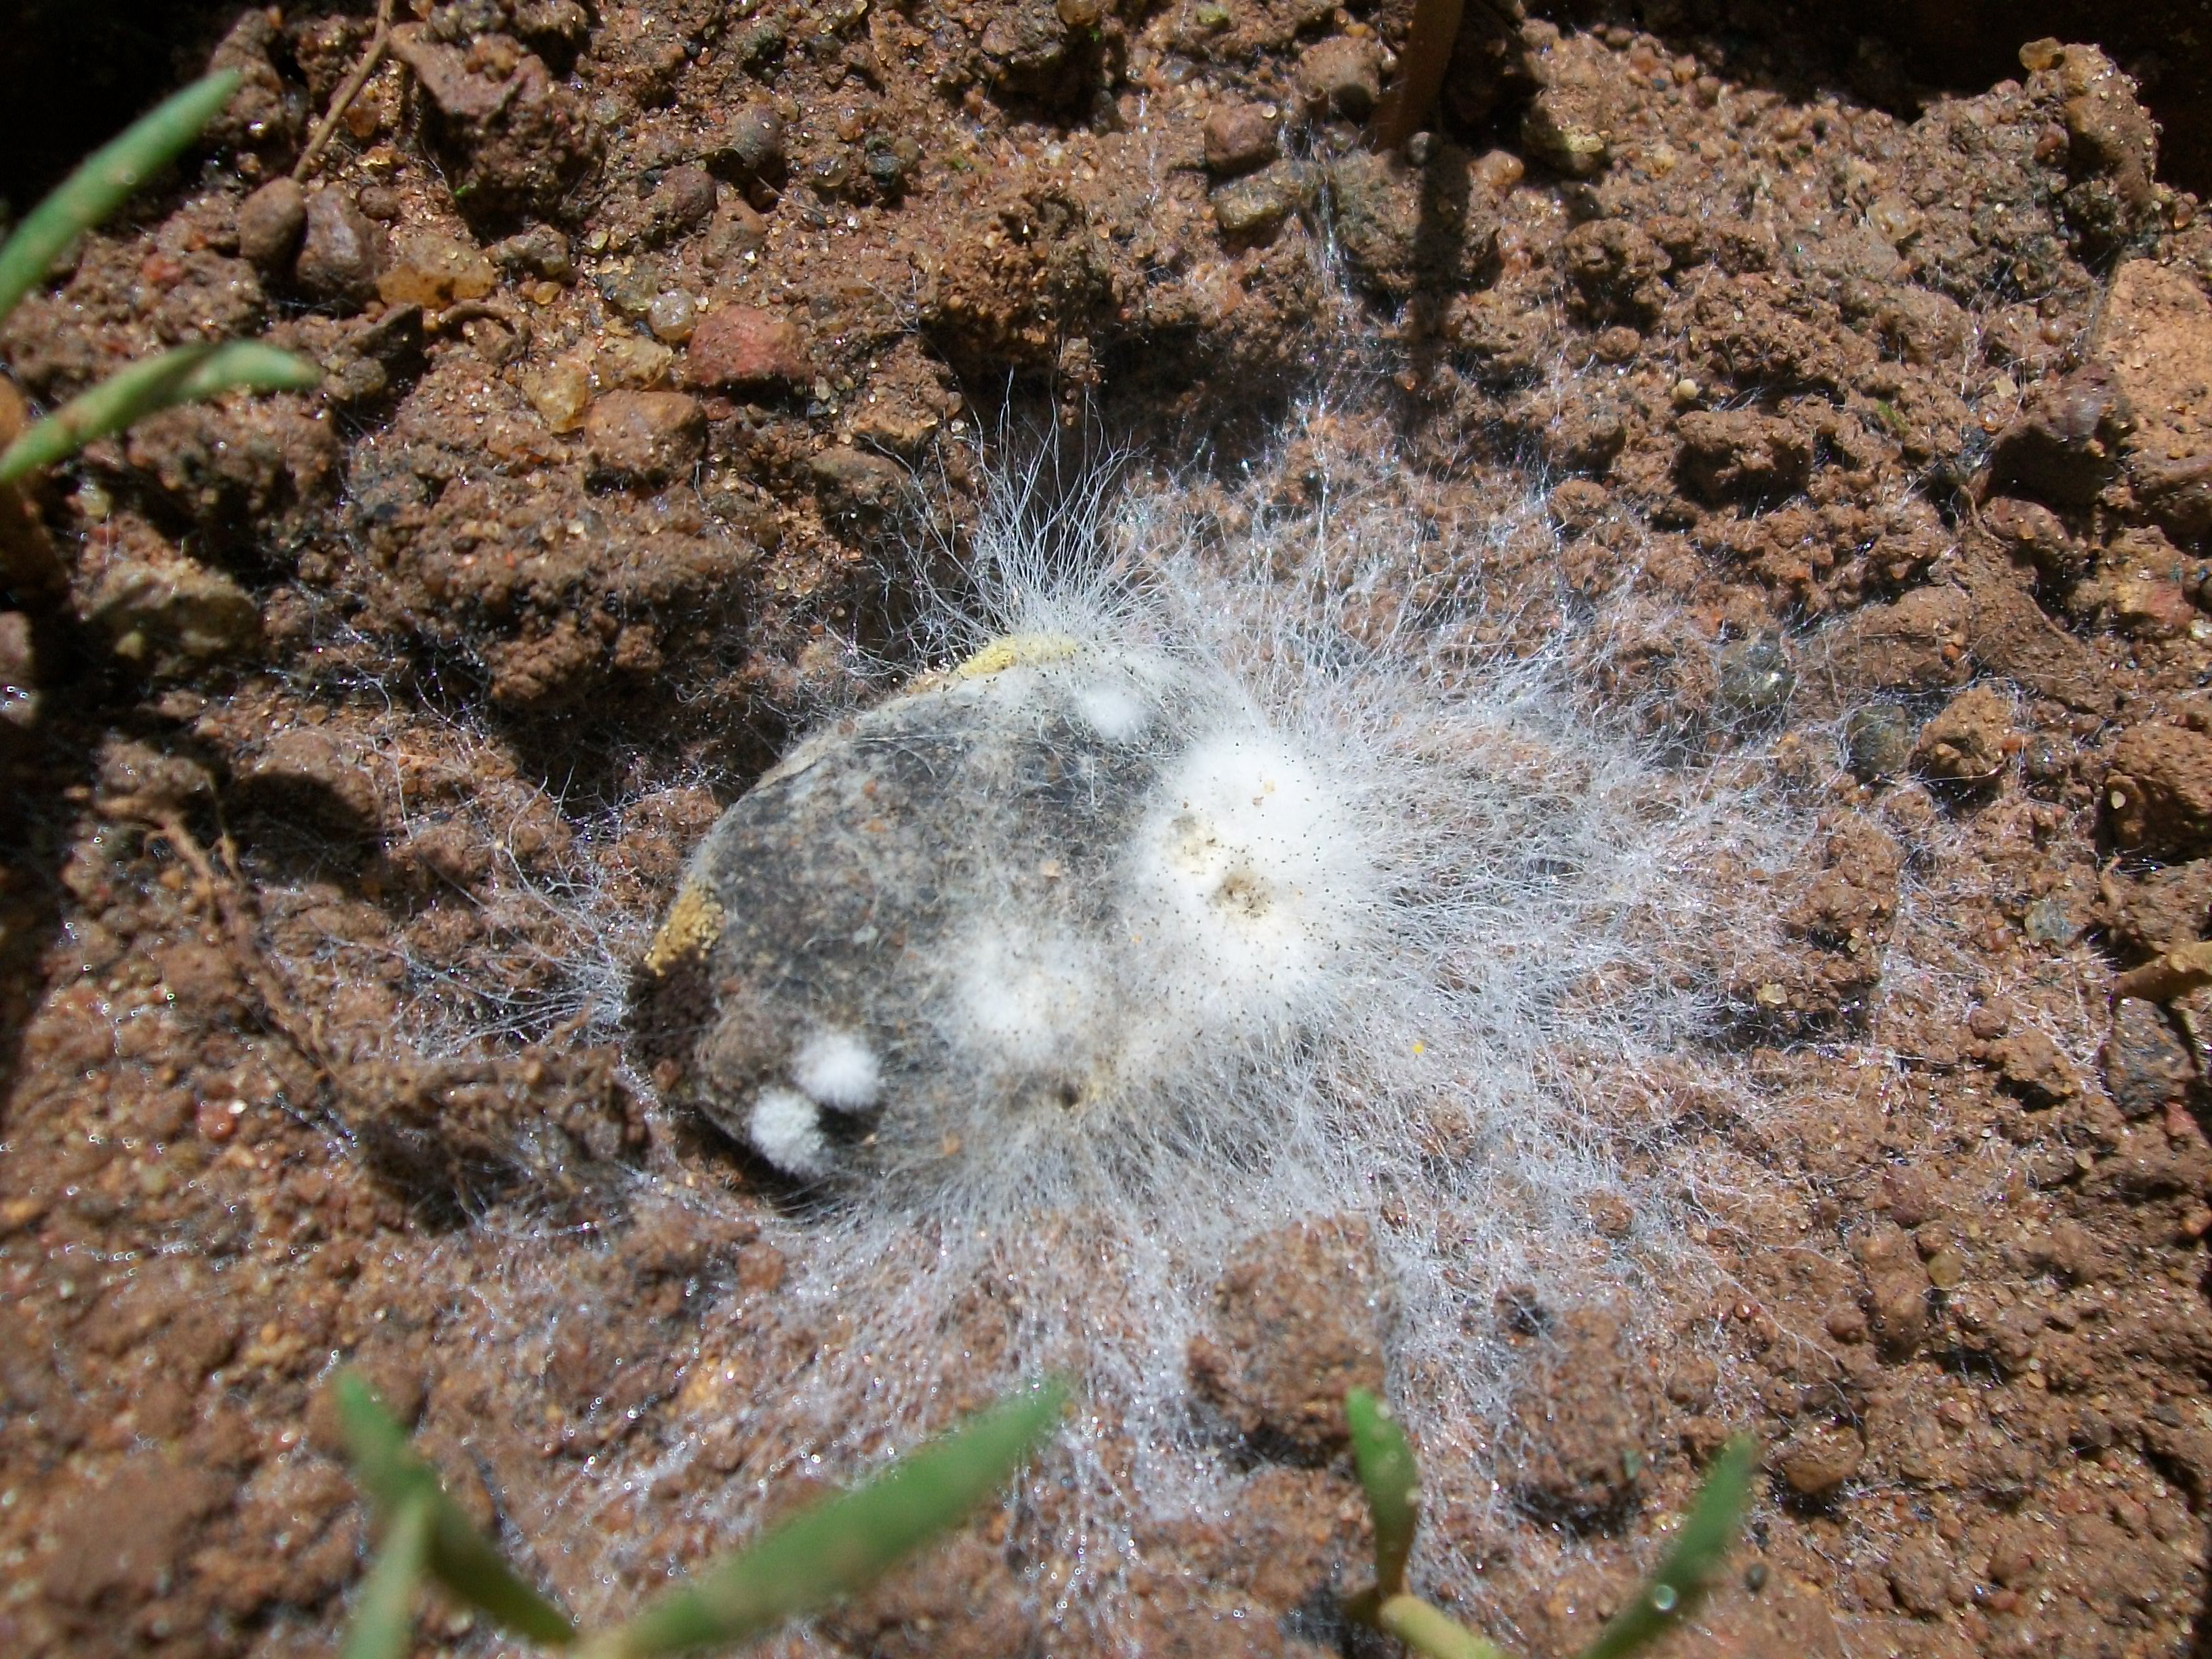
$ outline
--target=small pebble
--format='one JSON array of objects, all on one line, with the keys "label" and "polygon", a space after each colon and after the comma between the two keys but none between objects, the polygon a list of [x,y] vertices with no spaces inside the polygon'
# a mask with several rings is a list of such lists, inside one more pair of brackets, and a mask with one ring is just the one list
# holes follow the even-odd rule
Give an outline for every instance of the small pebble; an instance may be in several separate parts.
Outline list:
[{"label": "small pebble", "polygon": [[484,298],[496,287],[496,273],[491,260],[475,246],[433,231],[402,230],[392,236],[391,257],[376,285],[379,295],[392,305],[417,305],[439,311],[460,301]]},{"label": "small pebble", "polygon": [[1795,688],[1795,673],[1779,641],[1763,639],[1738,641],[1722,649],[1717,659],[1717,700],[1734,718],[1755,720],[1777,714],[1785,708]]},{"label": "small pebble", "polygon": [[1792,1490],[1803,1497],[1820,1498],[1833,1492],[1856,1474],[1865,1455],[1865,1443],[1856,1430],[1843,1425],[1819,1425],[1798,1429],[1771,1454],[1771,1463]]},{"label": "small pebble", "polygon": [[298,248],[307,224],[306,195],[299,183],[289,178],[280,178],[258,189],[240,204],[235,222],[240,254],[264,271],[281,270]]},{"label": "small pebble", "polygon": [[1220,177],[1234,177],[1273,161],[1278,152],[1276,124],[1251,105],[1236,104],[1217,109],[1206,119],[1202,127],[1205,162],[1209,170]]},{"label": "small pebble", "polygon": [[583,420],[585,446],[598,472],[626,481],[655,481],[690,470],[703,453],[706,420],[697,399],[678,392],[616,390],[592,402]]},{"label": "small pebble", "polygon": [[1882,701],[1853,711],[1845,721],[1844,738],[1847,762],[1852,775],[1864,784],[1899,776],[1910,765],[1915,733],[1911,714],[1899,703]]},{"label": "small pebble", "polygon": [[647,210],[654,239],[660,241],[701,226],[714,214],[718,198],[714,180],[706,169],[694,164],[683,164],[670,169],[648,198]]},{"label": "small pebble", "polygon": [[894,198],[904,189],[909,176],[921,159],[920,147],[913,139],[902,136],[889,140],[872,136],[865,145],[865,167],[871,180],[882,195]]},{"label": "small pebble", "polygon": [[1306,50],[1295,71],[1297,84],[1309,106],[1355,120],[1364,119],[1381,97],[1381,70],[1378,52],[1371,43],[1334,36]]},{"label": "small pebble", "polygon": [[337,190],[326,189],[312,192],[306,199],[304,235],[293,270],[300,288],[313,300],[352,310],[377,296],[377,280],[385,265],[386,238],[382,228],[362,213],[350,197]]},{"label": "small pebble", "polygon": [[618,313],[635,321],[645,319],[665,289],[659,270],[649,266],[640,266],[615,273],[602,281],[600,289],[603,299]]},{"label": "small pebble", "polygon": [[689,340],[695,331],[698,315],[697,304],[690,294],[673,289],[662,292],[653,302],[647,313],[647,324],[657,340],[678,345]]},{"label": "small pebble", "polygon": [[781,177],[787,162],[785,129],[782,119],[771,110],[757,105],[740,109],[731,117],[723,132],[722,151],[742,175],[772,183]]},{"label": "small pebble", "polygon": [[525,396],[550,431],[561,434],[574,431],[581,425],[592,396],[590,377],[580,365],[561,361],[521,377],[520,385]]},{"label": "small pebble", "polygon": [[756,307],[726,305],[709,313],[698,321],[688,344],[688,373],[692,384],[714,388],[742,388],[803,383],[812,378],[802,337],[796,325],[786,318]]},{"label": "small pebble", "polygon": [[540,225],[507,238],[494,246],[489,252],[494,261],[503,270],[528,272],[555,282],[565,282],[574,276],[574,264],[568,237],[553,227]]},{"label": "small pebble", "polygon": [[1299,181],[1291,167],[1282,164],[1251,177],[1226,185],[1214,194],[1212,205],[1217,222],[1224,236],[1233,240],[1261,240],[1273,233],[1299,204]]},{"label": "small pebble", "polygon": [[635,335],[621,335],[609,340],[599,350],[596,365],[602,385],[639,390],[656,390],[665,384],[672,372],[675,353],[659,341]]}]

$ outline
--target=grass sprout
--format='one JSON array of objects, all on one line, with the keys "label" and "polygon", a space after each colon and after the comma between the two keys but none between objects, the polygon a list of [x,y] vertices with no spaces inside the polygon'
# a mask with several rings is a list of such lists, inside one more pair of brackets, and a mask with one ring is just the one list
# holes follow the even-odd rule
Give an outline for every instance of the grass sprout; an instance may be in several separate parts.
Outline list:
[{"label": "grass sprout", "polygon": [[[106,220],[154,173],[180,154],[229,100],[240,83],[238,72],[228,70],[202,78],[172,96],[88,159],[30,213],[0,249],[0,322],[45,277],[78,236]],[[121,430],[158,410],[234,390],[305,390],[317,384],[319,371],[291,354],[252,341],[189,344],[125,368],[24,432],[0,456],[0,485],[65,459],[96,439]]]},{"label": "grass sprout", "polygon": [[228,390],[309,390],[319,382],[319,371],[293,355],[253,340],[190,344],[129,366],[72,400],[24,433],[0,457],[0,483],[10,483],[27,472],[65,459],[92,441],[121,430],[161,410],[205,399]]},{"label": "grass sprout", "polygon": [[[1347,1601],[1346,1611],[1353,1619],[1397,1638],[1427,1659],[1513,1659],[1508,1650],[1469,1630],[1407,1588],[1407,1571],[1419,1517],[1419,1470],[1410,1441],[1387,1407],[1368,1390],[1354,1389],[1346,1395],[1346,1408],[1356,1465],[1369,1505],[1375,1539],[1376,1583]],[[1754,1443],[1740,1436],[1723,1449],[1659,1567],[1580,1656],[1578,1659],[1622,1659],[1644,1649],[1696,1609],[1711,1589],[1744,1515],[1758,1459]]]},{"label": "grass sprout", "polygon": [[403,1659],[412,1641],[416,1603],[427,1580],[509,1632],[543,1646],[572,1648],[586,1659],[651,1659],[743,1643],[872,1583],[906,1556],[951,1528],[1004,1484],[1065,1410],[1065,1386],[1048,1380],[983,1410],[944,1437],[900,1460],[863,1486],[812,1504],[610,1630],[583,1634],[557,1606],[532,1589],[466,1518],[363,1378],[342,1370],[331,1385],[357,1482],[369,1497],[382,1527],[381,1548],[361,1595],[342,1650],[342,1659]]}]

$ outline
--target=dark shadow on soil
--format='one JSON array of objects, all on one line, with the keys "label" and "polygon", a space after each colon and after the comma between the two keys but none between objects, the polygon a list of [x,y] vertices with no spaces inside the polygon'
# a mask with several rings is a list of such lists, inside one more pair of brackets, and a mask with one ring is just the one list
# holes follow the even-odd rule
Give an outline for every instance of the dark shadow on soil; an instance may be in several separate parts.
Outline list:
[{"label": "dark shadow on soil", "polygon": [[232,0],[15,0],[0,9],[7,49],[0,54],[0,197],[14,216],[19,215],[92,150],[175,87],[203,70],[209,54],[233,21],[249,8]]},{"label": "dark shadow on soil", "polygon": [[13,1093],[21,1060],[21,1038],[31,1015],[47,988],[39,960],[58,938],[64,903],[61,872],[72,842],[71,824],[75,813],[68,794],[88,787],[100,728],[96,721],[43,722],[12,757],[0,754],[0,1099]]},{"label": "dark shadow on soil", "polygon": [[[2017,52],[2025,42],[2042,38],[2097,44],[2140,83],[2142,98],[2162,126],[2158,176],[2179,189],[2212,192],[2212,101],[2203,92],[2212,78],[2212,16],[2192,31],[2184,7],[2098,4],[2090,0],[1874,0],[1863,6],[1838,6],[1808,0],[1749,6],[1717,0],[1538,0],[1528,9],[1565,27],[1624,27],[1649,31],[1676,50],[1696,49],[1708,70],[1799,98],[1820,85],[1911,118],[1924,100],[1944,93],[1979,94],[2002,80],[2024,78]],[[1497,137],[1510,143],[1519,106],[1501,112]]]}]

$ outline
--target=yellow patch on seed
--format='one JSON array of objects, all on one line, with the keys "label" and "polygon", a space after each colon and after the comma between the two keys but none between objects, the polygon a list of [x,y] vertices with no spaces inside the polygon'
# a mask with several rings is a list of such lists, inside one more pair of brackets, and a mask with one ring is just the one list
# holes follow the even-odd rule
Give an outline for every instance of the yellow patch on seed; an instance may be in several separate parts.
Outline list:
[{"label": "yellow patch on seed", "polygon": [[1002,636],[984,645],[952,671],[954,679],[981,678],[999,673],[1016,666],[1063,660],[1072,658],[1081,649],[1080,641],[1071,636],[1055,634],[1022,634]]},{"label": "yellow patch on seed", "polygon": [[680,890],[644,957],[644,967],[656,976],[663,975],[683,957],[704,955],[722,932],[725,918],[723,908],[700,886],[688,884]]}]

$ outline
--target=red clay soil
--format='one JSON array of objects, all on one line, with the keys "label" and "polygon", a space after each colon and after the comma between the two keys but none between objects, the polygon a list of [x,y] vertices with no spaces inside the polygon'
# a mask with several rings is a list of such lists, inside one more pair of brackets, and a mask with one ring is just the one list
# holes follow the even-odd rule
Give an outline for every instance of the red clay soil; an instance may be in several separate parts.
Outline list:
[{"label": "red clay soil", "polygon": [[[163,414],[0,507],[0,1647],[15,1655],[327,1651],[362,1566],[363,1527],[319,1389],[340,1359],[368,1364],[475,1510],[551,1577],[562,1493],[720,1386],[696,1317],[707,1297],[775,1297],[783,1262],[739,1217],[760,1198],[726,1147],[656,1111],[576,977],[580,915],[653,915],[713,816],[852,675],[842,638],[896,636],[895,547],[973,520],[977,433],[1058,418],[1226,479],[1352,335],[1400,465],[1468,509],[1540,478],[1561,543],[1536,579],[1561,605],[1636,577],[1664,627],[1610,660],[1659,731],[1765,721],[1778,770],[1821,830],[1771,959],[1741,987],[1741,1055],[1768,1109],[1695,1131],[1772,1179],[1704,1230],[1728,1292],[1659,1313],[1656,1342],[1589,1309],[1517,1310],[1532,1375],[1507,1480],[1521,1528],[1576,1545],[1523,1572],[1508,1536],[1484,1544],[1495,1626],[1532,1654],[1571,1651],[1617,1602],[1730,1429],[1771,1448],[1753,1528],[1689,1653],[2147,1655],[2205,1650],[2212,1391],[2203,992],[2110,1002],[2114,978],[2212,926],[2212,229],[2163,178],[2130,53],[2007,34],[1971,92],[1927,91],[1929,36],[1849,43],[1753,4],[1470,5],[1435,134],[1386,159],[1362,132],[1411,12],[1401,0],[988,0],[944,8],[841,0],[415,0],[316,166],[290,179],[309,133],[371,39],[368,6],[224,10],[191,60],[240,66],[247,89],[195,159],[99,235],[0,332],[12,381],[42,407],[163,343],[257,332],[326,367],[323,391]],[[1341,1290],[1358,1254],[1327,1228],[1287,1234],[1232,1273],[1191,1371],[1264,1472],[1237,1517],[1157,1540],[1122,1635],[1134,1652],[1311,1653],[1350,1642],[1332,1609],[1360,1580],[1364,1522],[1326,1404],[1374,1347]],[[994,1656],[1103,1650],[1025,1600],[1003,1544],[979,1530],[818,1630],[819,1651]],[[471,1287],[501,1277],[525,1225],[582,1309],[512,1356],[469,1341]],[[724,1542],[684,1517],[713,1460],[601,1516],[639,1583]],[[636,1168],[728,1194],[716,1223],[625,1200]],[[486,1634],[443,1616],[425,1642],[485,1651]],[[2178,7],[2164,68],[2197,49]]]}]

